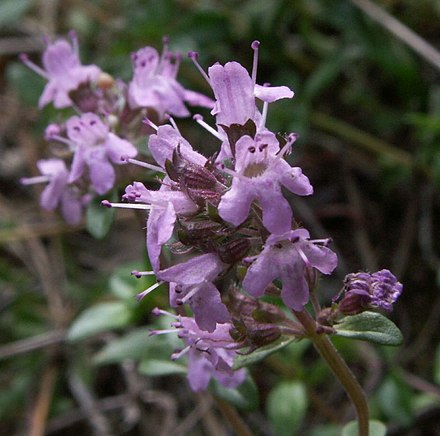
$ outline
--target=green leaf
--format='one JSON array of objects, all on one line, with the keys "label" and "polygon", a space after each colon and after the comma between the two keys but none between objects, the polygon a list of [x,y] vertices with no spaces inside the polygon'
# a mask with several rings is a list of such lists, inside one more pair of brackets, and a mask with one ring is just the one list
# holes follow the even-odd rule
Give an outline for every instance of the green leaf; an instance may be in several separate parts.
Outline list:
[{"label": "green leaf", "polygon": [[249,354],[237,354],[234,360],[233,369],[236,370],[260,361],[271,354],[285,347],[291,343],[295,340],[295,338],[287,337],[282,337],[270,344],[260,348],[254,351]]},{"label": "green leaf", "polygon": [[99,365],[103,364],[118,363],[128,359],[139,360],[153,346],[152,342],[155,342],[153,337],[149,337],[149,332],[146,328],[142,328],[130,332],[126,335],[120,338],[113,340],[103,347],[93,358],[94,363]]},{"label": "green leaf", "polygon": [[[382,422],[375,420],[369,420],[369,434],[376,436],[385,436],[387,431],[386,426]],[[357,421],[352,421],[343,427],[341,436],[358,436],[358,425]]]},{"label": "green leaf", "polygon": [[115,208],[109,208],[101,206],[101,200],[97,199],[89,204],[87,207],[86,218],[86,225],[87,229],[92,236],[97,239],[103,239],[107,234],[111,227],[114,220],[115,212]]},{"label": "green leaf", "polygon": [[368,311],[357,315],[345,317],[342,321],[334,326],[337,335],[344,337],[363,340],[378,344],[398,346],[402,344],[403,340],[402,334],[396,325],[386,317],[376,312],[368,312]]},{"label": "green leaf", "polygon": [[267,399],[267,414],[274,428],[276,435],[284,436],[285,435],[297,435],[301,425],[308,405],[308,401],[305,387],[301,382],[288,380],[278,383],[271,391]]},{"label": "green leaf", "polygon": [[237,408],[244,410],[253,410],[258,407],[259,399],[257,386],[249,374],[248,374],[244,382],[236,388],[228,388],[222,385],[214,379],[210,382],[209,389],[212,393],[220,398],[225,400]]},{"label": "green leaf", "polygon": [[87,309],[75,320],[68,331],[67,338],[70,341],[76,341],[95,335],[95,334],[126,326],[131,322],[132,317],[132,313],[129,307],[121,302],[106,302],[98,304]]},{"label": "green leaf", "polygon": [[150,376],[162,376],[176,374],[186,374],[187,370],[186,366],[176,362],[169,360],[149,359],[141,362],[138,368],[139,372],[145,375]]}]

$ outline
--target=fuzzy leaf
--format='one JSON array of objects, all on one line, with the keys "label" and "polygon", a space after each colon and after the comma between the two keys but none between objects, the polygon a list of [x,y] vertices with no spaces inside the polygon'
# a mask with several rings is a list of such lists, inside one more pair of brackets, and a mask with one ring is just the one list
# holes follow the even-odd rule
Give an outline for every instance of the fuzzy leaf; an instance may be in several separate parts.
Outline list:
[{"label": "fuzzy leaf", "polygon": [[[376,436],[385,436],[387,431],[386,426],[382,422],[375,420],[369,420],[369,434]],[[358,436],[358,425],[356,421],[352,421],[343,427],[341,436]]]},{"label": "fuzzy leaf", "polygon": [[289,337],[282,337],[270,344],[262,347],[246,355],[242,354],[238,354],[234,360],[233,369],[236,370],[246,366],[250,365],[259,361],[263,359],[273,353],[285,347],[294,341],[296,339]]},{"label": "fuzzy leaf", "polygon": [[303,384],[297,381],[289,381],[281,381],[270,393],[267,400],[267,412],[270,419],[275,430],[275,434],[280,436],[297,434],[300,427],[306,411],[308,403],[306,390]]},{"label": "fuzzy leaf", "polygon": [[366,311],[360,314],[346,317],[339,323],[333,326],[336,331],[336,335],[350,338],[363,340],[383,345],[390,345],[397,346],[402,344],[403,338],[401,332],[395,324],[387,318],[379,313]]},{"label": "fuzzy leaf", "polygon": [[186,366],[176,362],[169,360],[149,359],[141,362],[138,368],[140,373],[149,376],[163,376],[175,374],[186,374],[187,370]]},{"label": "fuzzy leaf", "polygon": [[91,307],[82,312],[78,318],[73,323],[68,331],[67,338],[70,341],[77,341],[91,336],[95,334],[126,326],[131,322],[132,313],[129,307],[121,302],[104,302]]}]

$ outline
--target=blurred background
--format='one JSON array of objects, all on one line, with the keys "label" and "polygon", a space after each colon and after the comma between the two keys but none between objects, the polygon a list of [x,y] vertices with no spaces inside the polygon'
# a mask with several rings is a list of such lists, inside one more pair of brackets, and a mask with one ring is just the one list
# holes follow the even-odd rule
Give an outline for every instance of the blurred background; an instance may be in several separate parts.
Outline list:
[{"label": "blurred background", "polygon": [[[1,0],[0,13],[0,434],[71,435],[228,435],[244,424],[255,435],[339,435],[342,424],[353,418],[353,411],[343,391],[307,342],[293,344],[249,369],[253,379],[237,391],[217,390],[195,395],[188,388],[181,363],[171,363],[168,357],[179,344],[174,338],[148,338],[148,326],[159,322],[149,315],[153,306],[167,307],[166,290],[159,290],[138,304],[133,297],[150,283],[130,277],[130,270],[146,268],[144,220],[120,210],[114,216],[97,210],[88,217],[94,222],[94,235],[88,231],[86,223],[72,229],[55,213],[43,212],[38,205],[39,189],[20,186],[19,177],[37,175],[36,160],[50,156],[43,135],[45,126],[58,116],[52,106],[39,111],[36,104],[45,82],[16,59],[24,51],[38,63],[44,46],[42,35],[63,36],[72,28],[78,33],[83,64],[95,63],[112,75],[128,81],[132,76],[130,53],[148,44],[160,50],[164,34],[169,36],[172,50],[199,52],[202,67],[235,59],[251,70],[253,39],[261,42],[258,82],[290,86],[296,97],[270,105],[267,126],[275,132],[299,132],[292,159],[308,175],[316,191],[312,198],[293,198],[294,213],[315,238],[331,236],[340,261],[337,273],[321,285],[324,303],[337,291],[346,272],[390,268],[404,285],[404,292],[390,317],[403,331],[404,345],[395,349],[337,338],[336,345],[361,382],[369,398],[372,416],[387,424],[389,435],[435,435],[440,427],[440,260],[439,249],[440,115],[440,27],[440,2],[436,0],[331,0],[228,0],[119,0]],[[191,120],[178,120],[179,126],[195,149],[208,150],[213,139]],[[208,85],[188,59],[184,58],[178,78],[188,88],[209,94]]]}]

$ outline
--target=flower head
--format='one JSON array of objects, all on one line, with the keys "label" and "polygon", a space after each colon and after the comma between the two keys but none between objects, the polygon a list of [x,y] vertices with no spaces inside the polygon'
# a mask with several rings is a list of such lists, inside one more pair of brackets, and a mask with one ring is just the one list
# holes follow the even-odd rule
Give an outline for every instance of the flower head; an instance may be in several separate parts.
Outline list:
[{"label": "flower head", "polygon": [[83,174],[87,165],[89,171],[89,175],[93,189],[100,195],[106,193],[113,187],[115,180],[115,172],[112,163],[119,165],[125,163],[121,158],[123,156],[135,157],[137,153],[137,149],[129,142],[119,137],[110,131],[108,126],[94,113],[87,113],[80,116],[74,116],[69,119],[66,124],[68,137],[72,143],[74,150],[74,156],[71,171],[69,177],[69,182],[71,183],[79,179]]},{"label": "flower head", "polygon": [[258,200],[263,212],[263,224],[270,232],[281,234],[290,230],[292,218],[292,209],[282,193],[282,186],[298,195],[309,195],[313,193],[313,189],[308,179],[299,167],[291,167],[283,158],[284,151],[294,141],[294,136],[281,152],[276,136],[272,132],[266,131],[256,134],[254,139],[247,135],[241,137],[235,145],[236,155],[235,169],[232,173],[233,179],[231,188],[222,198],[219,205],[219,214],[225,220],[236,226],[245,221],[248,216],[251,205],[254,200]]},{"label": "flower head", "polygon": [[180,85],[176,79],[181,57],[179,53],[172,53],[168,49],[166,44],[161,57],[153,47],[144,47],[132,55],[134,73],[133,78],[128,87],[128,101],[131,109],[144,108],[150,108],[155,110],[159,114],[159,118],[163,119],[164,115],[168,114],[180,117],[188,116],[189,112],[184,103],[212,108],[214,104],[212,100],[198,93],[186,90]]},{"label": "flower head", "polygon": [[171,283],[170,290],[170,299],[171,305],[175,307],[182,304],[188,303],[193,311],[197,325],[202,329],[211,332],[215,330],[217,323],[223,323],[230,320],[230,315],[225,305],[222,303],[220,293],[214,284],[212,283],[227,267],[215,253],[209,253],[194,257],[186,261],[157,272],[158,279]]},{"label": "flower head", "polygon": [[[219,383],[227,387],[236,387],[244,381],[246,374],[245,370],[241,369],[236,371],[232,370],[233,361],[236,354],[236,349],[240,346],[231,337],[229,333],[233,326],[229,323],[217,324],[214,330],[211,332],[201,330],[193,318],[187,317],[177,316],[177,322],[172,323],[172,326],[176,328],[178,332],[178,336],[185,342],[186,346],[183,350],[174,353],[172,357],[174,360],[186,355],[188,356],[188,373],[187,375],[190,386],[193,391],[198,391],[206,389],[211,378],[217,379]],[[155,331],[151,334],[160,334],[162,331]],[[156,309],[156,313],[162,313],[162,311]]]},{"label": "flower head", "polygon": [[314,268],[318,269],[322,274],[330,274],[337,265],[337,255],[325,246],[317,244],[321,242],[327,243],[328,241],[317,241],[309,240],[309,231],[302,229],[292,230],[282,235],[271,235],[267,240],[263,250],[249,268],[243,281],[243,288],[255,297],[263,295],[268,285],[275,279],[280,279],[282,283],[281,297],[287,306],[299,312],[308,301],[309,295],[309,286],[307,282],[307,272]]},{"label": "flower head", "polygon": [[78,44],[75,33],[71,33],[71,44],[63,39],[59,39],[52,43],[48,43],[47,47],[43,54],[42,59],[43,69],[34,64],[28,59],[26,55],[21,56],[22,61],[33,70],[48,80],[39,101],[40,109],[52,101],[56,108],[63,108],[73,105],[68,93],[78,88],[80,84],[87,82],[96,81],[102,71],[97,66],[93,65],[83,66],[80,61],[78,50]]},{"label": "flower head", "polygon": [[78,224],[81,219],[82,209],[90,200],[90,195],[82,195],[76,187],[68,185],[68,179],[69,173],[64,162],[60,159],[52,158],[54,159],[45,159],[37,161],[37,166],[42,175],[37,177],[29,178],[23,178],[21,182],[27,185],[46,182],[47,185],[42,192],[40,199],[40,203],[41,207],[52,212],[58,205],[61,205],[62,214],[67,222],[72,225]]}]

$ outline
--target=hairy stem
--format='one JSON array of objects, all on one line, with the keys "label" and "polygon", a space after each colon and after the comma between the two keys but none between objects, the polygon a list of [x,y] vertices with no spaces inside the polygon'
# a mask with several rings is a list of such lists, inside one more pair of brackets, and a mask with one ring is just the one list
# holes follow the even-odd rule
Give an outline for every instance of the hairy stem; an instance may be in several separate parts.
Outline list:
[{"label": "hairy stem", "polygon": [[315,348],[326,362],[339,380],[353,403],[356,410],[358,423],[358,432],[359,436],[368,436],[369,432],[369,418],[368,405],[363,391],[359,383],[326,334],[319,333],[317,330],[317,324],[307,311],[304,310],[300,312],[293,311],[298,320],[303,326],[306,332],[308,338],[312,341]]}]

